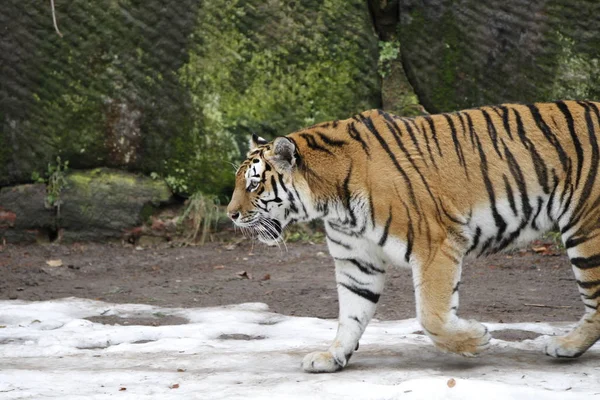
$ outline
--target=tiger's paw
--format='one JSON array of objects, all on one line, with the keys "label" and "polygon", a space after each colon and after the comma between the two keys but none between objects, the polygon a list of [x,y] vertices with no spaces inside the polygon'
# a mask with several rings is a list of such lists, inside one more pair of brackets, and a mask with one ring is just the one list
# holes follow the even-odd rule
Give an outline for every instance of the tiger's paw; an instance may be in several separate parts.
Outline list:
[{"label": "tiger's paw", "polygon": [[546,355],[556,358],[577,358],[585,352],[585,349],[581,349],[580,343],[577,343],[571,339],[567,336],[553,336],[549,338],[544,350]]},{"label": "tiger's paw", "polygon": [[302,367],[305,372],[316,373],[327,373],[339,371],[345,366],[347,362],[345,358],[341,359],[334,356],[331,352],[327,351],[328,352],[314,352],[305,356],[302,363]]},{"label": "tiger's paw", "polygon": [[455,353],[467,357],[473,357],[482,352],[490,347],[491,336],[487,328],[483,325],[475,321],[470,321],[460,320],[462,326],[458,329],[450,331],[445,334],[435,335],[431,335],[431,337],[437,347],[443,351]]}]

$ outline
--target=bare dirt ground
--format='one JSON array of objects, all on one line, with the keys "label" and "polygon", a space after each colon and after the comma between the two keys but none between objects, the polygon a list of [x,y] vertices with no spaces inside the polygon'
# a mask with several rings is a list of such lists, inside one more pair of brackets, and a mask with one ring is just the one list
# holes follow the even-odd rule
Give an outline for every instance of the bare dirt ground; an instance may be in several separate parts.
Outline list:
[{"label": "bare dirt ground", "polygon": [[[44,300],[73,296],[122,303],[143,303],[174,307],[204,307],[246,302],[265,302],[275,312],[290,315],[336,319],[338,306],[333,263],[324,244],[288,243],[287,250],[242,241],[214,243],[192,247],[169,247],[165,245],[142,247],[133,245],[88,243],[35,245],[3,245],[0,252],[0,299]],[[583,309],[573,275],[565,255],[551,246],[537,243],[524,250],[467,261],[463,269],[459,314],[463,317],[492,322],[547,321],[575,321],[582,315]],[[410,270],[394,269],[388,272],[386,287],[375,317],[383,321],[415,317],[415,311]],[[165,319],[164,324],[175,323]]]}]

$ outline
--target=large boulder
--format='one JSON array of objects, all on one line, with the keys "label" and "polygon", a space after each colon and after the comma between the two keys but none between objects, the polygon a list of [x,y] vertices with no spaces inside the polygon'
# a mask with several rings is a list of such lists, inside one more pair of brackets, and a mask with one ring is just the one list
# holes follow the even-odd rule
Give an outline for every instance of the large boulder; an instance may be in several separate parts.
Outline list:
[{"label": "large boulder", "polygon": [[599,69],[600,51],[600,2],[578,0],[570,1],[548,0],[533,1],[525,0],[399,0],[399,36],[402,47],[402,61],[407,74],[422,103],[429,112],[450,111],[479,105],[506,102],[529,102],[568,98],[583,99],[600,99]]},{"label": "large boulder", "polygon": [[43,184],[27,184],[10,187],[0,188],[0,237],[12,242],[30,242],[42,238],[47,238],[55,235],[56,231],[56,220],[54,211],[46,206],[47,202],[46,186]]},{"label": "large boulder", "polygon": [[0,237],[12,242],[40,240],[63,240],[67,241],[88,240],[101,240],[109,238],[126,238],[140,229],[161,206],[169,204],[172,200],[171,192],[165,182],[134,174],[112,169],[97,169],[86,171],[73,171],[65,176],[64,184],[54,192],[54,196],[50,199],[46,184],[28,184],[2,188],[0,192]]},{"label": "large boulder", "polygon": [[68,185],[62,190],[60,197],[60,209],[57,216],[62,238],[66,240],[95,240],[108,237],[122,237],[132,230],[146,222],[157,208],[171,200],[171,193],[164,181],[151,179],[146,177],[112,169],[97,169],[89,171],[77,171],[69,174],[66,180]]}]

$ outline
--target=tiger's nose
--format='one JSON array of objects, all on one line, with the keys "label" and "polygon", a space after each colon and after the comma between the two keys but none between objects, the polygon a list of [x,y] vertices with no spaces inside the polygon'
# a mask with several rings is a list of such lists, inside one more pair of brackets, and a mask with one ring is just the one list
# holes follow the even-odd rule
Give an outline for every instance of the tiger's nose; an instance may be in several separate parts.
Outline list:
[{"label": "tiger's nose", "polygon": [[237,211],[233,211],[235,212],[229,212],[228,214],[231,220],[235,221],[240,217],[240,213]]}]

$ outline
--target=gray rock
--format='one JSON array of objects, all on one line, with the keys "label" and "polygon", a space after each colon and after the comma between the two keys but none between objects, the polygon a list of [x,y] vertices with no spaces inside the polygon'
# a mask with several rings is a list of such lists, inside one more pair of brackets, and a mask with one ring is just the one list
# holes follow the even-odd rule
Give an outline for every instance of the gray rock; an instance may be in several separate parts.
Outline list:
[{"label": "gray rock", "polygon": [[0,236],[11,242],[60,239],[68,241],[81,240],[99,240],[107,238],[121,238],[136,230],[141,230],[140,226],[148,220],[158,207],[171,201],[173,195],[163,180],[155,180],[139,175],[112,169],[96,169],[88,171],[73,171],[66,177],[67,186],[62,189],[55,205],[50,207],[47,201],[46,186],[42,184],[29,184],[3,188],[0,191]]},{"label": "gray rock", "polygon": [[47,236],[56,230],[55,219],[55,214],[53,210],[46,208],[46,186],[43,184],[27,184],[10,187],[0,188],[0,237],[3,237],[12,242],[34,241],[40,236]]},{"label": "gray rock", "polygon": [[61,194],[61,205],[58,217],[58,224],[62,231],[62,238],[66,240],[95,240],[107,237],[120,237],[146,222],[158,206],[171,200],[171,192],[163,180],[153,180],[147,177],[112,169],[97,169],[89,171],[76,171],[67,176],[68,185]]}]

